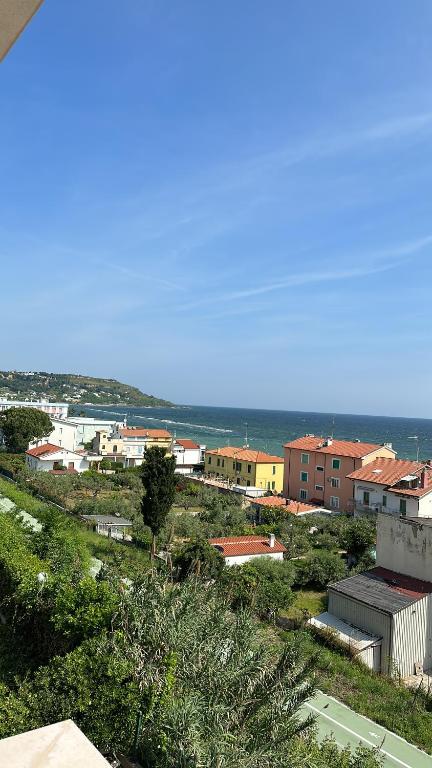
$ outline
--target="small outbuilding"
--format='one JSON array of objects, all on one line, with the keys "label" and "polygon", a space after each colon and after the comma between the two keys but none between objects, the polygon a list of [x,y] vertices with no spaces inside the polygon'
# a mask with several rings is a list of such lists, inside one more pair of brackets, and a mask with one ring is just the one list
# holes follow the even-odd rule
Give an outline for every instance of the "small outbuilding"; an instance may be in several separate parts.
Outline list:
[{"label": "small outbuilding", "polygon": [[87,522],[93,525],[94,529],[98,534],[110,537],[111,538],[129,540],[132,538],[127,535],[127,529],[132,527],[133,523],[129,520],[115,515],[82,515],[81,517]]}]

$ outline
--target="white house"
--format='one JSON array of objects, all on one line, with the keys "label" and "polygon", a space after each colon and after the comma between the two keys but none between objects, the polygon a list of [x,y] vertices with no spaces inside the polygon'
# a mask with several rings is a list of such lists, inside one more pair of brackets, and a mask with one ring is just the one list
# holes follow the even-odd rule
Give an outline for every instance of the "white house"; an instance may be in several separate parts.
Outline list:
[{"label": "white house", "polygon": [[173,443],[172,452],[176,459],[176,472],[183,474],[191,474],[197,466],[204,463],[204,459],[206,447],[205,445],[200,445],[189,439],[184,439],[176,438]]},{"label": "white house", "polygon": [[432,471],[428,465],[414,461],[395,459],[379,458],[346,476],[353,482],[354,489],[353,498],[354,511],[356,515],[375,514],[380,511],[410,517],[432,517]]},{"label": "white house", "polygon": [[328,593],[328,611],[310,620],[310,624],[319,631],[330,630],[335,633],[341,644],[350,647],[352,653],[377,672],[408,677],[430,669],[432,664],[432,519],[422,518],[409,519],[388,514],[377,514],[377,566],[371,570],[356,574],[329,586]]},{"label": "white house", "polygon": [[215,538],[209,539],[209,543],[219,550],[224,559],[226,565],[241,565],[253,559],[265,556],[277,560],[282,560],[286,549],[275,537],[273,533],[268,536],[248,535],[244,536]]},{"label": "white house", "polygon": [[91,457],[87,454],[70,451],[60,446],[49,443],[27,450],[26,455],[26,465],[30,470],[35,471],[55,472],[58,471],[83,472],[91,468],[91,461],[100,461],[101,457],[96,455]]},{"label": "white house", "polygon": [[36,447],[48,443],[54,444],[72,451],[83,448],[85,443],[88,443],[94,439],[98,430],[112,430],[120,426],[119,422],[110,420],[82,417],[55,418],[51,417],[51,421],[53,426],[53,430],[48,437],[34,442],[29,445],[29,448]]}]

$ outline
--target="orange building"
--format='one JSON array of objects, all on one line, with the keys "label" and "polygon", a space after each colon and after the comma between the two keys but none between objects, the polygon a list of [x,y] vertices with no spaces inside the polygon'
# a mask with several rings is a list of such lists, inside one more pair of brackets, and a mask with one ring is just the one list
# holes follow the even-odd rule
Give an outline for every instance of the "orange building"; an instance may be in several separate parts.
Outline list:
[{"label": "orange building", "polygon": [[284,497],[320,504],[329,509],[345,511],[352,507],[354,482],[346,476],[377,458],[395,459],[396,453],[390,444],[379,445],[345,440],[339,440],[311,435],[306,435],[284,445]]}]

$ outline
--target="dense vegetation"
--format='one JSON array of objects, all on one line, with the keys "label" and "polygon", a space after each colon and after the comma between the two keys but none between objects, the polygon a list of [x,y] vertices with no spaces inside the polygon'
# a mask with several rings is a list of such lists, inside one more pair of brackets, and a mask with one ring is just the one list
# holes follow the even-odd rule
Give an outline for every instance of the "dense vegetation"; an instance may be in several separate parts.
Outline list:
[{"label": "dense vegetation", "polygon": [[112,379],[98,378],[73,374],[62,374],[43,372],[32,372],[0,371],[0,397],[19,400],[44,398],[53,401],[61,402],[103,404],[119,404],[133,406],[172,406],[171,402],[141,392],[138,388],[127,385]]},{"label": "dense vegetation", "polygon": [[4,441],[6,449],[13,453],[24,453],[27,449],[29,444],[44,437],[48,437],[52,431],[52,424],[49,416],[45,413],[34,408],[18,407],[16,408],[10,408],[0,412],[0,431]]},{"label": "dense vegetation", "polygon": [[[337,761],[344,768],[373,768],[377,759],[367,752],[341,754],[333,742],[318,746],[309,729],[297,736],[299,690],[311,691],[314,685],[344,700],[347,704],[431,752],[429,696],[411,692],[388,678],[375,676],[339,649],[327,647],[305,629],[305,618],[325,608],[325,589],[329,581],[370,564],[374,525],[342,516],[296,518],[268,508],[258,521],[254,512],[243,508],[237,494],[223,495],[177,476],[173,508],[158,521],[158,546],[172,552],[172,564],[148,560],[152,532],[143,522],[141,505],[143,486],[139,470],[123,470],[112,476],[90,473],[62,477],[26,471],[17,456],[0,455],[0,468],[11,473],[18,485],[0,479],[0,492],[43,523],[41,533],[31,532],[13,512],[0,514],[0,611],[7,620],[0,628],[0,737],[71,716],[106,755],[122,750],[131,756],[138,710],[144,715],[138,754],[146,768],[177,766],[229,766],[312,765],[323,768]],[[285,543],[290,558],[282,562],[259,560],[240,567],[225,568],[218,552],[207,544],[208,536],[273,532]],[[128,545],[95,535],[75,514],[94,511],[125,514],[133,520],[133,543]],[[105,563],[96,580],[88,575],[92,555]],[[69,509],[69,515],[41,500],[36,493]],[[297,629],[285,631],[276,627],[283,616]],[[281,720],[281,707],[286,705],[289,716]]]}]

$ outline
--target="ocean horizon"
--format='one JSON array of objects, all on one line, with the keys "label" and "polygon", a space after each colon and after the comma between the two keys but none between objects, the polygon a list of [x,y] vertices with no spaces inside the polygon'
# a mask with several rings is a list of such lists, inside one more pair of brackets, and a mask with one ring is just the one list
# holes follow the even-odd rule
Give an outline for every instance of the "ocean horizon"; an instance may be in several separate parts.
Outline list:
[{"label": "ocean horizon", "polygon": [[313,434],[372,443],[391,443],[400,458],[415,459],[418,453],[420,459],[425,460],[432,458],[432,419],[404,417],[327,413],[312,411],[292,411],[212,406],[178,405],[169,408],[159,407],[136,407],[105,405],[80,405],[74,407],[90,416],[122,417],[126,416],[128,424],[135,426],[147,426],[151,428],[165,427],[177,437],[189,438],[213,448],[228,445],[243,445],[247,442],[251,448],[263,450],[275,455],[283,455],[283,444],[305,434]]}]

